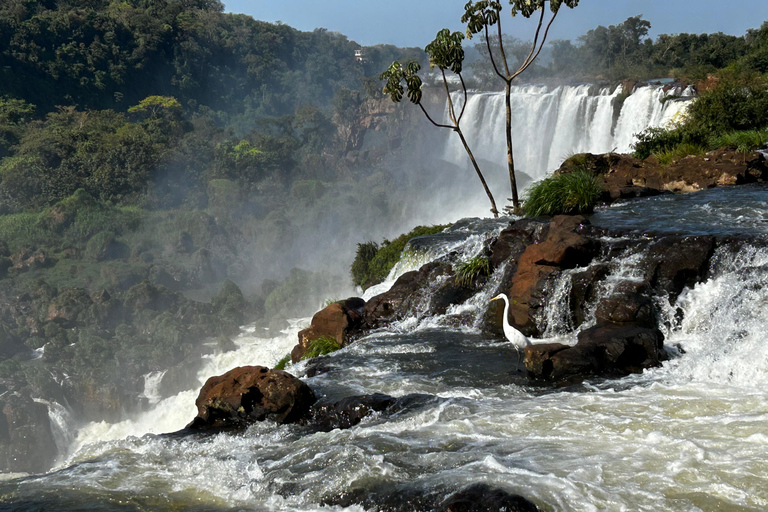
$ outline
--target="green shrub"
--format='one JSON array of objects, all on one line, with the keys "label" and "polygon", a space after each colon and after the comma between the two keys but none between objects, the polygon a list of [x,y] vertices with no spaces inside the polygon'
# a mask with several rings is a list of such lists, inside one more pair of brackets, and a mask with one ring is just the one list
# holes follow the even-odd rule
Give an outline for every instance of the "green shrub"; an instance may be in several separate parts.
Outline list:
[{"label": "green shrub", "polygon": [[710,138],[710,146],[714,148],[726,147],[734,149],[738,152],[747,153],[755,150],[763,146],[768,140],[768,130],[746,130],[742,131],[734,131]]},{"label": "green shrub", "polygon": [[364,289],[371,285],[367,282],[370,278],[369,273],[369,267],[370,263],[377,254],[379,247],[376,242],[370,241],[363,243],[358,243],[356,255],[351,268],[351,272],[354,286],[360,286]]},{"label": "green shrub", "polygon": [[698,144],[686,143],[682,143],[670,149],[665,149],[654,153],[661,165],[668,165],[680,159],[690,155],[698,155],[706,153],[706,148]]},{"label": "green shrub", "polygon": [[585,171],[576,171],[569,173],[556,175],[549,177],[533,186],[528,192],[523,207],[525,215],[530,217],[543,216],[551,216],[561,214],[574,214],[591,212],[601,197],[603,190],[597,178]]},{"label": "green shrub", "polygon": [[334,352],[342,348],[340,344],[336,340],[336,339],[330,336],[322,336],[314,340],[310,343],[302,359],[304,360],[321,356]]},{"label": "green shrub", "polygon": [[478,277],[482,276],[486,276],[490,274],[490,263],[488,259],[483,257],[477,256],[467,261],[461,262],[455,267],[455,281],[458,286],[472,286]]},{"label": "green shrub", "polygon": [[434,226],[418,226],[408,233],[401,235],[392,241],[384,240],[379,248],[375,242],[368,242],[364,244],[358,244],[358,252],[352,267],[353,282],[364,289],[384,281],[395,264],[399,261],[404,248],[410,240],[417,237],[430,235],[442,232],[449,225],[438,225]]}]

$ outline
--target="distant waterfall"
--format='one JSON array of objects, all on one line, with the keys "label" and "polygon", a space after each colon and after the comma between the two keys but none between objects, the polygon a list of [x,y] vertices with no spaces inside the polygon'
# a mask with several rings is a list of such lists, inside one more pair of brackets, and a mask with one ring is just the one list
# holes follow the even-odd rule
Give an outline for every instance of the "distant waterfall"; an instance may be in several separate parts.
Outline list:
[{"label": "distant waterfall", "polygon": [[[550,174],[570,155],[583,152],[602,153],[613,151],[629,153],[634,142],[634,135],[650,127],[664,126],[679,117],[686,107],[687,101],[662,101],[665,96],[674,94],[689,98],[692,94],[691,89],[665,91],[659,87],[649,86],[637,87],[630,96],[624,97],[620,86],[613,90],[590,85],[551,87],[542,86],[526,86],[514,87],[511,94],[513,143],[518,180],[523,187]],[[505,101],[503,92],[470,94],[462,122],[462,128],[476,156],[483,161],[492,181],[499,186],[504,181],[497,178],[506,176]],[[467,157],[459,140],[452,133],[445,136],[444,160],[462,168],[468,165]],[[463,98],[456,96],[459,103]]]}]

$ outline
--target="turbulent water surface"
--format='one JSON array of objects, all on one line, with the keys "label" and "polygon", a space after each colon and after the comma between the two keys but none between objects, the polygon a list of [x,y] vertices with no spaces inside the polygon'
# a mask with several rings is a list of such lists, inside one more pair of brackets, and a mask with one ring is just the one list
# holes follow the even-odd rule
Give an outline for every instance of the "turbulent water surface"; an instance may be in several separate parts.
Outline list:
[{"label": "turbulent water surface", "polygon": [[[529,387],[515,370],[517,353],[508,343],[482,335],[470,322],[456,329],[457,313],[471,319],[483,310],[497,282],[498,275],[477,296],[439,318],[407,320],[389,330],[370,335],[324,360],[325,373],[305,379],[326,402],[360,393],[385,393],[398,397],[415,394],[407,408],[390,416],[373,415],[351,429],[312,433],[304,427],[259,424],[242,433],[194,437],[158,436],[181,428],[194,416],[197,388],[163,399],[152,388],[157,376],[148,376],[146,395],[154,405],[144,416],[119,424],[74,425],[61,409],[52,409],[63,432],[77,430],[69,439],[69,451],[56,470],[44,475],[27,476],[0,482],[0,510],[365,510],[362,506],[323,505],[356,491],[387,497],[400,492],[451,491],[480,481],[529,498],[545,511],[755,511],[768,509],[768,330],[768,252],[761,243],[741,245],[739,252],[720,248],[713,259],[710,280],[683,292],[662,323],[671,359],[659,368],[620,380],[594,380],[566,390]],[[690,232],[733,232],[736,228],[763,233],[764,189],[753,187],[709,192],[702,196],[645,199],[597,213],[630,222],[639,211],[649,223],[666,224],[676,201],[680,211],[697,211]],[[198,374],[200,382],[240,364],[272,365],[291,349],[302,321],[275,339],[259,339],[247,328],[237,340],[238,350],[210,357]],[[429,258],[456,251],[478,252],[484,238],[504,226],[504,221],[466,221],[431,244],[416,245],[391,278]],[[632,274],[631,256],[612,262],[614,276]],[[565,324],[547,332],[567,342],[575,337]],[[287,369],[302,376],[305,363]]]}]

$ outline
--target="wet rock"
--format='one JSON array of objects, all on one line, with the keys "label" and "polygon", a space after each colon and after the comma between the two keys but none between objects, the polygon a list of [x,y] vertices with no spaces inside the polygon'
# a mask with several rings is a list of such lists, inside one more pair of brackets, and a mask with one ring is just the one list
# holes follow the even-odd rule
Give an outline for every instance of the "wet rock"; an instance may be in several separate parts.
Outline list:
[{"label": "wet rock", "polygon": [[389,395],[375,393],[373,394],[348,397],[329,405],[324,405],[313,408],[309,422],[313,426],[321,430],[328,431],[335,429],[346,429],[356,425],[364,418],[376,412],[383,412],[395,404],[397,400]]},{"label": "wet rock", "polygon": [[283,371],[259,366],[246,366],[233,369],[223,375],[209,378],[201,390],[196,401],[198,415],[187,427],[195,429],[244,427],[251,423],[267,419],[283,424],[296,422],[306,415],[316,400],[314,393],[306,384],[295,377]]},{"label": "wet rock", "polygon": [[577,344],[572,347],[559,344],[535,344],[524,348],[524,361],[530,378],[562,384],[577,382],[587,377],[600,376],[616,376],[639,372],[647,368],[658,366],[667,357],[663,347],[664,336],[657,328],[647,328],[634,325],[622,325],[611,324],[595,326],[580,333]]},{"label": "wet rock", "polygon": [[620,324],[632,324],[649,328],[657,326],[657,318],[653,300],[648,296],[644,294],[627,290],[623,290],[615,293],[606,299],[602,300],[598,305],[595,314],[598,324],[605,324],[609,323]]},{"label": "wet rock", "polygon": [[595,264],[580,272],[572,274],[571,280],[570,305],[573,323],[575,327],[579,326],[586,320],[588,312],[587,308],[597,299],[599,287],[599,283],[605,279],[610,271],[610,265],[606,263],[604,264]]},{"label": "wet rock", "polygon": [[301,360],[305,354],[311,342],[325,336],[331,336],[342,347],[348,344],[352,335],[359,331],[363,319],[362,312],[366,302],[362,299],[354,297],[330,304],[313,316],[310,326],[298,333],[298,343],[291,352],[291,360],[295,363]]},{"label": "wet rock", "polygon": [[649,247],[648,253],[643,262],[645,279],[655,291],[662,293],[668,293],[672,303],[685,287],[691,287],[704,280],[707,274],[710,259],[714,251],[715,245],[715,239],[711,236],[667,236],[659,239]]},{"label": "wet rock", "polygon": [[500,489],[492,488],[486,484],[475,484],[453,494],[445,500],[437,510],[441,512],[538,512],[536,505],[522,496],[510,494]]},{"label": "wet rock", "polygon": [[14,392],[6,392],[0,398],[0,470],[8,472],[17,472],[40,473],[48,470],[53,464],[57,455],[57,449],[52,432],[47,407],[43,404],[35,402],[31,397]]},{"label": "wet rock", "polygon": [[535,318],[537,310],[542,309],[548,281],[562,269],[569,269],[587,265],[598,252],[600,246],[596,241],[578,233],[580,226],[588,223],[583,216],[556,216],[551,221],[546,240],[540,243],[529,245],[521,256],[508,293],[510,301],[510,324],[516,327],[528,336],[534,336],[539,334]]},{"label": "wet rock", "polygon": [[325,498],[322,504],[348,507],[360,505],[367,509],[373,509],[383,512],[420,512],[424,511],[445,512],[538,512],[536,505],[523,497],[511,494],[483,483],[478,483],[454,492],[446,488],[422,489],[404,484],[391,484],[370,488],[351,488],[335,496]]},{"label": "wet rock", "polygon": [[403,318],[411,312],[416,313],[420,305],[428,305],[430,300],[430,291],[428,285],[440,277],[453,276],[453,270],[450,264],[444,262],[434,261],[423,266],[417,271],[408,272],[399,277],[389,290],[370,299],[363,309],[363,320],[362,327],[366,329],[372,329],[385,326],[390,322]]}]

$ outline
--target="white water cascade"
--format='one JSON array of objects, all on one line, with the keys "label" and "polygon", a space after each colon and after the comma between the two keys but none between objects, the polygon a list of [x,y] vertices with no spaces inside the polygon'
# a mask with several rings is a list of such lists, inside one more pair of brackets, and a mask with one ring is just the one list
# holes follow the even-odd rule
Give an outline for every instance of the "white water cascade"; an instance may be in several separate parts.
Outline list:
[{"label": "white water cascade", "polygon": [[[591,85],[550,87],[537,85],[513,87],[511,96],[513,148],[519,187],[523,189],[530,183],[544,178],[559,167],[564,160],[571,155],[586,152],[599,154],[608,152],[629,153],[635,140],[635,135],[650,127],[666,126],[680,119],[688,102],[680,100],[662,101],[665,97],[675,95],[687,99],[692,98],[692,89],[666,91],[658,86],[638,86],[630,95],[625,96],[621,86],[613,89]],[[504,92],[470,94],[462,120],[462,129],[491,186],[492,192],[497,195],[497,201],[509,191],[506,162],[505,121],[506,115]],[[443,160],[472,174],[468,158],[458,136],[445,130]],[[460,105],[464,98],[458,94],[453,97]]]}]

